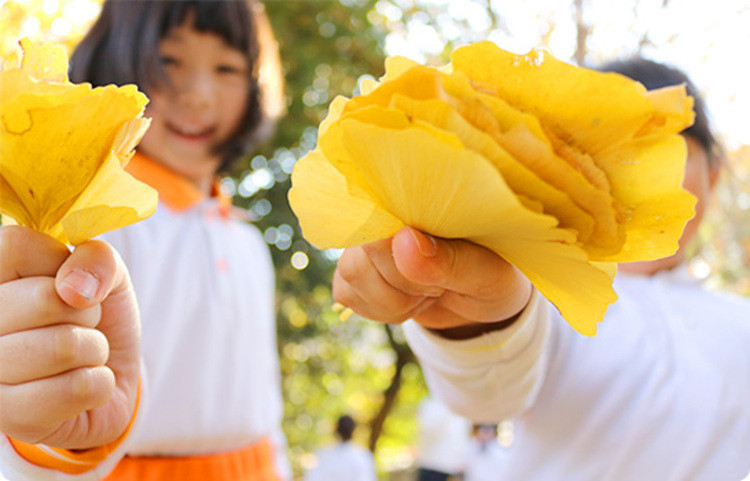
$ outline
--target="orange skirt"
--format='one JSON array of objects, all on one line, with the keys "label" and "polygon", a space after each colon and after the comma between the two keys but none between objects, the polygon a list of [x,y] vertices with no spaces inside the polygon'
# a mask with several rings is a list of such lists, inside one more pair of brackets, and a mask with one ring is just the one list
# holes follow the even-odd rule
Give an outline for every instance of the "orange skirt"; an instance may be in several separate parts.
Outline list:
[{"label": "orange skirt", "polygon": [[272,446],[268,440],[263,440],[246,448],[235,451],[211,455],[179,457],[125,456],[105,481],[166,481],[170,480],[183,481],[280,481],[280,477],[276,473]]}]

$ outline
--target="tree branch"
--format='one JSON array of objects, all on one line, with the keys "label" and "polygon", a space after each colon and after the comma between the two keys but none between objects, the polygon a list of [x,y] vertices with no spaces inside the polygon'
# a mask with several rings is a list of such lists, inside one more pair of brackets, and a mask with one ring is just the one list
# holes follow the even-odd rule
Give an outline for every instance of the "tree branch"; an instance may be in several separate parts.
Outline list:
[{"label": "tree branch", "polygon": [[378,413],[370,422],[370,436],[368,446],[370,450],[374,452],[378,439],[382,433],[384,424],[395,404],[401,385],[403,368],[409,363],[416,361],[416,357],[407,344],[397,342],[393,335],[392,328],[388,325],[384,325],[388,339],[389,344],[396,354],[395,370],[391,380],[390,384],[383,394],[384,401]]}]

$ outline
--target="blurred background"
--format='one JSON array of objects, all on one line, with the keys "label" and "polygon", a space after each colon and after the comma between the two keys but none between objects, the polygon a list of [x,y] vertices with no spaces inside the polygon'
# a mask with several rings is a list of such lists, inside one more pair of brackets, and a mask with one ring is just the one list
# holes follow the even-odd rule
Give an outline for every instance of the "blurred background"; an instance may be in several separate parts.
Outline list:
[{"label": "blurred background", "polygon": [[[724,0],[707,3],[699,0],[450,0],[268,0],[265,5],[279,43],[286,83],[287,115],[280,121],[275,135],[244,161],[221,185],[260,227],[275,257],[278,285],[278,329],[286,413],[284,427],[290,446],[290,456],[297,475],[314,462],[314,449],[333,441],[333,426],[339,414],[349,412],[362,424],[354,438],[374,451],[381,479],[410,479],[417,447],[416,407],[427,392],[418,364],[398,330],[353,317],[343,322],[332,309],[330,279],[338,251],[319,252],[304,241],[286,200],[293,163],[316,145],[316,128],[333,96],[356,96],[361,78],[382,76],[385,56],[402,55],[430,65],[445,64],[452,49],[463,44],[488,38],[507,50],[522,54],[534,47],[544,47],[559,59],[588,66],[637,53],[679,67],[689,74],[704,95],[728,157],[713,214],[714,222],[705,226],[690,265],[694,273],[713,285],[750,295],[750,130],[745,116],[750,109],[750,67],[744,59],[743,46],[750,45],[750,4],[745,0]],[[18,54],[18,40],[25,36],[37,41],[58,41],[72,49],[98,15],[101,0],[0,0],[0,63]],[[503,425],[504,442],[509,442],[508,427]]]}]

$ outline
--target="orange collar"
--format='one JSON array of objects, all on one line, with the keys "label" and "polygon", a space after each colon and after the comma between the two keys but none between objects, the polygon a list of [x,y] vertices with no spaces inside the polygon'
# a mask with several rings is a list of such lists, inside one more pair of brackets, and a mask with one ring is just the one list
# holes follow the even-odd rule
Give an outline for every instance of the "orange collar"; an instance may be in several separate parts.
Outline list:
[{"label": "orange collar", "polygon": [[[159,200],[172,210],[178,212],[184,211],[196,205],[205,199],[206,195],[199,190],[196,186],[183,177],[159,163],[137,151],[124,169],[137,179],[156,189],[159,195]],[[212,187],[211,196],[217,198],[222,215],[228,215],[231,205],[231,199],[221,194],[218,178]]]}]

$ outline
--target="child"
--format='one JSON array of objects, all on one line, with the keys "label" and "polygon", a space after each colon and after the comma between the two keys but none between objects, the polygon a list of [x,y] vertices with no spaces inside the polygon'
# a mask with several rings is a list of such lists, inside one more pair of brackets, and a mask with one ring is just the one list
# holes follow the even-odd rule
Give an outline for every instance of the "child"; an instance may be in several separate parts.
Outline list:
[{"label": "child", "polygon": [[357,425],[350,415],[342,415],[336,422],[336,434],[341,441],[334,446],[317,451],[317,465],[305,473],[305,481],[375,481],[377,477],[373,455],[369,451],[353,442],[352,437]]},{"label": "child", "polygon": [[495,424],[479,424],[473,426],[473,438],[469,448],[466,451],[465,468],[464,470],[463,481],[496,481],[498,478],[498,473],[503,470],[503,466],[506,462],[507,452],[498,442],[498,426]]},{"label": "child", "polygon": [[[334,279],[334,298],[367,318],[397,323],[412,317],[405,325],[407,339],[419,357],[432,392],[459,413],[477,422],[492,423],[515,417],[515,443],[496,479],[529,480],[738,480],[750,471],[750,300],[703,290],[689,275],[684,264],[684,247],[694,236],[717,176],[719,152],[696,90],[688,83],[688,92],[696,98],[696,124],[684,133],[689,150],[684,185],[699,199],[695,218],[686,228],[677,253],[669,258],[622,266],[614,284],[620,300],[611,307],[595,338],[578,336],[514,268],[486,249],[458,240],[435,239],[406,227],[393,238],[343,252]],[[649,89],[688,81],[682,73],[654,63],[638,60],[612,67],[643,82]]]},{"label": "child", "polygon": [[[146,221],[103,236],[123,256],[101,241],[85,242],[70,254],[64,246],[25,228],[0,229],[2,255],[0,335],[0,432],[0,471],[12,480],[89,480],[105,478],[112,481],[187,480],[279,480],[288,476],[281,430],[282,406],[274,318],[274,280],[270,255],[259,231],[233,218],[228,204],[215,195],[215,173],[237,157],[264,126],[264,99],[258,74],[267,45],[258,45],[258,39],[269,27],[254,1],[108,1],[104,5],[101,16],[71,58],[71,81],[104,84],[137,83],[151,98],[145,114],[153,121],[128,168],[133,175],[160,191],[158,211]],[[142,322],[142,337],[139,341],[138,312]]]}]

